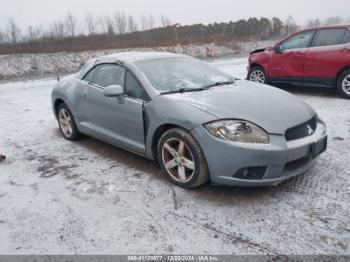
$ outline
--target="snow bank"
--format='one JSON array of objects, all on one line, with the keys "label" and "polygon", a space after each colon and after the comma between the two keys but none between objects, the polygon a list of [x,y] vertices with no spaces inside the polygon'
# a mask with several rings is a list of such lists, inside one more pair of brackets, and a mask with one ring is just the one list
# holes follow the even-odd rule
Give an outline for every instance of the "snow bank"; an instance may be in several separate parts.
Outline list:
[{"label": "snow bank", "polygon": [[40,77],[46,75],[51,75],[57,72],[61,74],[76,72],[79,68],[82,62],[85,62],[87,59],[118,52],[132,51],[153,51],[174,52],[178,52],[199,58],[204,58],[209,56],[216,57],[233,56],[238,57],[246,54],[259,47],[267,46],[270,42],[251,42],[247,43],[233,43],[221,46],[213,44],[201,45],[192,45],[182,46],[181,48],[171,47],[143,48],[109,50],[87,51],[75,53],[62,53],[38,54],[0,55],[0,80],[6,80],[14,78],[31,77]]}]

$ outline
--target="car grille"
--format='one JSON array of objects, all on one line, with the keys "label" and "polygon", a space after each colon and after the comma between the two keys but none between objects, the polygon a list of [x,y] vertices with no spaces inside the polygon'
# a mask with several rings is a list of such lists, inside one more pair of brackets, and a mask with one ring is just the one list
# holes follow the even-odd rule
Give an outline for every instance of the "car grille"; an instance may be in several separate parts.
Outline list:
[{"label": "car grille", "polygon": [[285,136],[286,140],[289,141],[295,140],[306,137],[311,135],[315,132],[317,124],[316,116],[310,120],[302,124],[291,128],[286,131]]}]

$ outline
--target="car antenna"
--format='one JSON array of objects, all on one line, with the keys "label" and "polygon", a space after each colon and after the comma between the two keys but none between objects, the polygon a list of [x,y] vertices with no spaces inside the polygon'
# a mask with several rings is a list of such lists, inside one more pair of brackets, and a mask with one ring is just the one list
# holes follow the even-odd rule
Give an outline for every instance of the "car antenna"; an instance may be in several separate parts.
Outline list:
[{"label": "car antenna", "polygon": [[57,69],[54,71],[56,71],[56,75],[58,83],[60,80],[60,79]]},{"label": "car antenna", "polygon": [[58,70],[57,61],[56,61],[52,58],[53,61],[52,61],[54,65],[54,68],[56,75],[58,83],[60,80],[59,73],[58,75]]}]

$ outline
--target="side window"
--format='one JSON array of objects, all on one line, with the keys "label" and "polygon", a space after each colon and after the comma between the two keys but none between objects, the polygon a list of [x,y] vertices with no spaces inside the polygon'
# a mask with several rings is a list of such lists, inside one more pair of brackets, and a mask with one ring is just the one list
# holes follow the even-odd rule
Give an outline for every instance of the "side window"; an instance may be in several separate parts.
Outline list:
[{"label": "side window", "polygon": [[144,89],[136,78],[128,71],[127,70],[126,77],[125,92],[127,96],[138,99],[143,100],[149,100],[147,95]]},{"label": "side window", "polygon": [[324,29],[319,31],[313,45],[313,47],[316,47],[329,46],[342,44],[344,33],[345,35],[345,30],[343,29]]},{"label": "side window", "polygon": [[350,30],[346,30],[346,32],[342,43],[345,44],[346,44],[350,43]]},{"label": "side window", "polygon": [[314,33],[314,31],[306,31],[308,32],[303,32],[293,36],[281,43],[280,46],[284,50],[294,49],[307,48],[310,41]]},{"label": "side window", "polygon": [[104,64],[98,66],[94,69],[94,73],[93,76],[91,83],[98,85],[102,87],[107,87],[113,85],[117,85],[124,86],[124,80],[125,70],[124,68],[114,64]]},{"label": "side window", "polygon": [[88,83],[92,82],[93,77],[94,69],[90,70],[90,72],[82,79],[84,80],[88,82]]}]

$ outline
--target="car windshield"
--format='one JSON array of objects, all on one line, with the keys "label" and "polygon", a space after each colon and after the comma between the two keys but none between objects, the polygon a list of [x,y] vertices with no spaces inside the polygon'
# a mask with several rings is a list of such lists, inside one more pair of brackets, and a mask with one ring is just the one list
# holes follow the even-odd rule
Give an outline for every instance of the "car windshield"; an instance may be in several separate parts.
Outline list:
[{"label": "car windshield", "polygon": [[164,58],[166,59],[161,59],[142,61],[136,63],[139,69],[144,73],[146,77],[156,90],[162,93],[189,91],[194,91],[222,84],[234,83],[234,78],[203,62],[190,58]]}]

